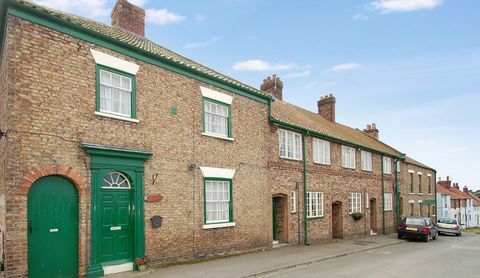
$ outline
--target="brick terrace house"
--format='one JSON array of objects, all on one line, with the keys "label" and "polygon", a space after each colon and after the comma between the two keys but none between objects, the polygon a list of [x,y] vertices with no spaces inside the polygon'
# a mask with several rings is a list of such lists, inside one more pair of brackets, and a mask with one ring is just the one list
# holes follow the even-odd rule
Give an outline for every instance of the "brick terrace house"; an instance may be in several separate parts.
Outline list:
[{"label": "brick terrace house", "polygon": [[468,194],[472,197],[473,201],[473,206],[472,223],[472,227],[480,227],[480,197],[479,197],[475,194],[473,192],[469,191]]},{"label": "brick terrace house", "polygon": [[[277,77],[266,79],[259,90],[244,84],[144,39],[145,12],[124,0],[118,0],[113,10],[111,26],[43,7],[24,0],[0,0],[1,55],[0,74],[0,130],[7,133],[0,141],[0,227],[5,233],[4,247],[6,275],[40,277],[87,275],[93,277],[135,268],[134,259],[148,256],[153,263],[272,247],[273,242],[302,243],[394,230],[397,179],[396,162],[404,159],[404,155],[378,140],[378,131],[374,125],[363,131],[347,127],[335,122],[335,99],[331,94],[318,101],[319,113],[310,112],[282,101],[282,86]],[[365,216],[356,222],[350,215],[358,211]]]},{"label": "brick terrace house", "polygon": [[[395,184],[394,161],[402,157],[401,153],[378,140],[378,129],[374,136],[366,132],[339,124],[335,120],[335,97],[331,95],[324,96],[318,102],[318,113],[311,112],[282,101],[283,91],[283,83],[275,75],[264,80],[261,89],[273,95],[275,100],[271,106],[270,124],[271,149],[268,163],[272,195],[274,224],[273,231],[274,240],[286,243],[296,243],[346,237],[354,235],[381,232],[392,232],[395,226],[394,205],[394,192]],[[363,213],[365,217],[356,221],[350,215],[355,212]],[[302,202],[306,207],[300,205]]]},{"label": "brick terrace house", "polygon": [[401,195],[400,194],[399,205],[400,209],[399,214],[402,217],[411,216],[436,217],[436,188],[435,184],[436,180],[436,171],[432,168],[424,164],[417,161],[410,157],[406,156],[405,160],[400,163],[399,170],[399,183]]}]

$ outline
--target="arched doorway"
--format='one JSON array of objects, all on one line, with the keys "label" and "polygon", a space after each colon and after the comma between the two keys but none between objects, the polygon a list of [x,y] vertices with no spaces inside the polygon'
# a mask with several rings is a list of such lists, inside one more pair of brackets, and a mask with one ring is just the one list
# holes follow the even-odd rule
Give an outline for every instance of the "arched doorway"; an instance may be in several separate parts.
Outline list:
[{"label": "arched doorway", "polygon": [[377,211],[376,200],[375,198],[371,198],[369,202],[370,212],[370,229],[372,234],[377,233]]},{"label": "arched doorway", "polygon": [[272,208],[273,234],[273,238],[274,244],[280,243],[284,243],[288,242],[287,231],[287,209],[286,196],[282,195],[275,195],[272,199]]},{"label": "arched doorway", "polygon": [[39,179],[30,187],[28,194],[27,217],[28,259],[28,265],[29,277],[77,277],[78,273],[78,221],[79,217],[78,208],[78,193],[74,184],[69,180],[59,176],[47,176]]},{"label": "arched doorway", "polygon": [[336,202],[332,203],[332,238],[335,239],[339,239],[343,238],[343,229],[342,208],[342,203],[340,202]]}]

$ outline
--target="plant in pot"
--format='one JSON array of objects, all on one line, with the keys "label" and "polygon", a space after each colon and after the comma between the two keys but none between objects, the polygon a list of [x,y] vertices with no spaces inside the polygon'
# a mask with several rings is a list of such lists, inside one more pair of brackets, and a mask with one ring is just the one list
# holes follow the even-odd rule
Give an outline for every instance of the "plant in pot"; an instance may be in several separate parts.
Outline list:
[{"label": "plant in pot", "polygon": [[360,220],[361,218],[362,220],[363,214],[360,212],[355,212],[351,214],[353,219],[356,221]]},{"label": "plant in pot", "polygon": [[144,257],[142,258],[135,258],[135,263],[137,264],[139,272],[140,271],[145,271],[147,269],[149,260],[147,259],[149,258]]}]

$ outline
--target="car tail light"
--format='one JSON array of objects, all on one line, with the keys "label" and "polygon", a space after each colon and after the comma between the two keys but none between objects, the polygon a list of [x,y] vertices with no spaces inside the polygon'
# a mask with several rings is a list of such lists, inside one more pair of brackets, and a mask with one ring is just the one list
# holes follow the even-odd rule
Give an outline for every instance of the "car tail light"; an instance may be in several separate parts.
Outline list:
[{"label": "car tail light", "polygon": [[430,229],[428,228],[423,228],[422,232],[425,233],[429,233],[430,231]]},{"label": "car tail light", "polygon": [[398,230],[404,230],[404,226],[400,224],[398,226]]}]

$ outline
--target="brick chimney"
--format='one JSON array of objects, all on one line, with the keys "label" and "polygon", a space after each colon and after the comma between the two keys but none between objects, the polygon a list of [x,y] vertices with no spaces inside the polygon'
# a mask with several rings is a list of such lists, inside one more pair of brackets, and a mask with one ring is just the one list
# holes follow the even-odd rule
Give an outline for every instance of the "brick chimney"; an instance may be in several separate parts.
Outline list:
[{"label": "brick chimney", "polygon": [[458,183],[454,183],[454,187],[459,190],[460,190]]},{"label": "brick chimney", "polygon": [[117,26],[143,37],[145,34],[145,11],[141,8],[130,3],[126,0],[118,0],[115,5],[112,11],[111,16],[112,22],[112,26]]},{"label": "brick chimney", "polygon": [[463,187],[463,192],[468,193],[468,187],[466,186]]},{"label": "brick chimney", "polygon": [[272,96],[276,99],[281,100],[283,100],[283,83],[280,79],[280,78],[275,75],[277,74],[273,74],[272,77],[267,77],[267,78],[263,80],[263,82],[260,87],[260,90],[271,95]]},{"label": "brick chimney", "polygon": [[317,101],[318,110],[318,114],[328,120],[332,122],[335,122],[335,106],[336,100],[332,93],[328,95],[322,96],[318,102]]},{"label": "brick chimney", "polygon": [[378,140],[379,138],[379,130],[377,128],[375,123],[370,124],[372,125],[368,124],[366,128],[362,131],[371,137],[374,138]]},{"label": "brick chimney", "polygon": [[442,179],[440,178],[437,184],[440,186],[445,187],[443,188],[450,189],[451,187],[451,179],[450,181],[449,177],[448,175],[445,181],[440,180]]}]

